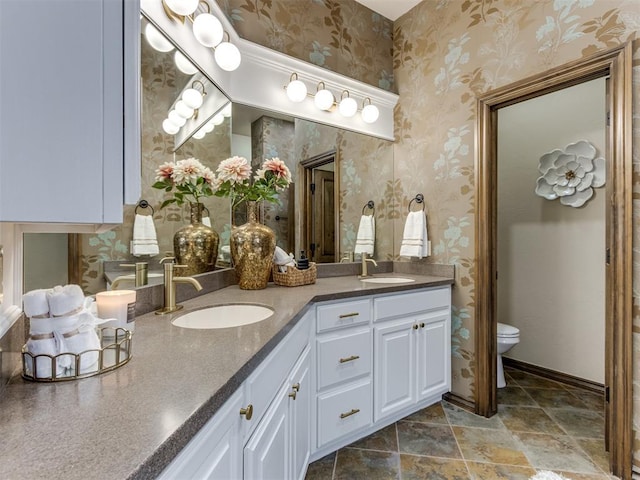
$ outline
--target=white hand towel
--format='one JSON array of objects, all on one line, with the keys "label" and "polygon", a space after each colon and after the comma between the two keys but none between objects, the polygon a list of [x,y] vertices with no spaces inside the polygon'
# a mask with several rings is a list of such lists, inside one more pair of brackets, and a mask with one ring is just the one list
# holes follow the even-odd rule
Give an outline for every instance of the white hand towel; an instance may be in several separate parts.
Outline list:
[{"label": "white hand towel", "polygon": [[361,253],[359,254],[365,253],[371,256],[374,252],[375,234],[375,220],[373,215],[362,215],[360,221],[354,251],[355,254]]},{"label": "white hand towel", "polygon": [[413,211],[408,214],[405,225],[400,250],[400,256],[409,257],[416,257],[421,258],[429,256],[429,247],[426,218],[424,211]]},{"label": "white hand towel", "polygon": [[59,352],[56,340],[53,335],[49,338],[36,339],[30,338],[27,342],[25,348],[34,358],[29,355],[24,355],[26,373],[36,378],[52,378],[52,363],[56,365],[56,375],[59,376],[64,373],[64,367],[54,360],[47,356],[55,357]]},{"label": "white hand towel", "polygon": [[203,216],[202,219],[202,223],[206,226],[210,228],[211,228],[211,221],[209,216]]},{"label": "white hand towel", "polygon": [[84,307],[85,298],[82,290],[78,285],[70,284],[63,287],[58,286],[46,293],[49,305],[49,309],[51,316],[56,317],[68,316],[80,313],[80,312]]},{"label": "white hand towel", "polygon": [[26,316],[30,318],[44,318],[49,317],[49,306],[47,296],[48,289],[36,289],[38,290],[33,290],[24,294],[22,298],[23,302],[23,309]]},{"label": "white hand towel", "polygon": [[296,267],[296,263],[293,254],[288,254],[280,247],[276,246],[273,260],[274,264],[278,266],[278,270],[282,273],[286,273],[288,266]]},{"label": "white hand towel", "polygon": [[149,255],[152,256],[159,254],[159,250],[156,231],[152,216],[136,214],[134,221],[133,237],[130,246],[131,254],[135,256]]}]

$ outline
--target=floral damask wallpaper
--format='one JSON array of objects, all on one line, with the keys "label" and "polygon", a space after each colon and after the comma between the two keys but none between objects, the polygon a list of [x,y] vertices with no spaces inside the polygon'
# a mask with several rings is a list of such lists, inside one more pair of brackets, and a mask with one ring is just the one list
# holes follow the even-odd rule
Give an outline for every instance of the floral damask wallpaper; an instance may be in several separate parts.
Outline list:
[{"label": "floral damask wallpaper", "polygon": [[393,67],[391,60],[393,22],[352,0],[218,0],[218,4],[226,13],[239,35],[246,39],[300,59],[387,90],[394,90]]}]

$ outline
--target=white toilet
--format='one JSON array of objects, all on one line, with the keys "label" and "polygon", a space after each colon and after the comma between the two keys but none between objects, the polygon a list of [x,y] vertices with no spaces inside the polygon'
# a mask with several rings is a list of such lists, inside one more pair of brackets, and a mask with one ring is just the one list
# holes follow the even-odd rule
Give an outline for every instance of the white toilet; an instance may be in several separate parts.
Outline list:
[{"label": "white toilet", "polygon": [[507,352],[515,345],[519,343],[519,337],[520,331],[517,327],[497,322],[497,388],[504,388],[506,385],[503,368],[502,354]]}]

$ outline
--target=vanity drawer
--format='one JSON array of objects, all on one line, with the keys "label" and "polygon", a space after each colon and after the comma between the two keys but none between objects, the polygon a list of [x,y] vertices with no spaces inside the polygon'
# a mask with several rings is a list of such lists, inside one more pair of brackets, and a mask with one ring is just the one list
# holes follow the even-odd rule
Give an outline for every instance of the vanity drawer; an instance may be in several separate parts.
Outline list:
[{"label": "vanity drawer", "polygon": [[375,321],[392,317],[398,317],[425,311],[444,308],[448,308],[451,303],[451,296],[450,287],[439,288],[404,294],[380,297],[374,299],[374,309]]},{"label": "vanity drawer", "polygon": [[323,394],[318,396],[317,433],[317,447],[319,448],[333,441],[372,424],[372,398],[371,381],[367,380],[348,387]]},{"label": "vanity drawer", "polygon": [[371,331],[368,327],[364,329],[360,328],[353,331],[325,335],[317,339],[316,343],[317,349],[317,368],[318,390],[324,389],[335,384],[367,375],[371,372],[372,344],[372,336]]},{"label": "vanity drawer", "polygon": [[317,311],[317,332],[319,333],[330,330],[368,323],[370,320],[370,299],[365,300],[350,301],[339,303],[334,303],[318,306]]}]

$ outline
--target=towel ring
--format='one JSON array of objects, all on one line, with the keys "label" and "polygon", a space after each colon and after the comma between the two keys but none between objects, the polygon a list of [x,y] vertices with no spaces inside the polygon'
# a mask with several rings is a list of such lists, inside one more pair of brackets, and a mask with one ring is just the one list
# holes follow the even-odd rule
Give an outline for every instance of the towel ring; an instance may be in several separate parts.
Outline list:
[{"label": "towel ring", "polygon": [[144,208],[142,209],[150,208],[151,210],[151,215],[154,215],[155,213],[154,209],[153,208],[147,201],[143,199],[144,200],[140,200],[136,206],[134,212],[134,214],[137,214],[138,208]]},{"label": "towel ring", "polygon": [[373,211],[372,214],[373,216],[375,213],[375,204],[373,200],[369,200],[364,206],[362,210],[362,214],[364,215],[365,210],[368,208],[372,210]]},{"label": "towel ring", "polygon": [[206,211],[206,216],[210,217],[210,213],[207,207],[205,206],[203,206],[203,215]]},{"label": "towel ring", "polygon": [[411,205],[414,201],[418,204],[422,204],[422,211],[426,210],[425,209],[424,198],[423,194],[419,193],[409,202],[408,209],[410,213],[411,211]]}]

